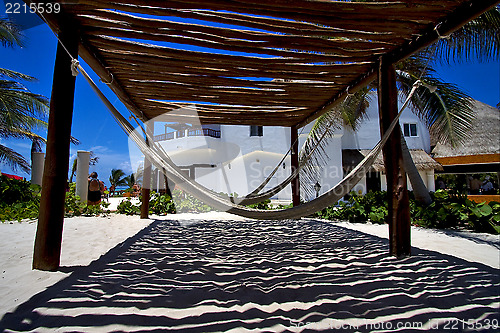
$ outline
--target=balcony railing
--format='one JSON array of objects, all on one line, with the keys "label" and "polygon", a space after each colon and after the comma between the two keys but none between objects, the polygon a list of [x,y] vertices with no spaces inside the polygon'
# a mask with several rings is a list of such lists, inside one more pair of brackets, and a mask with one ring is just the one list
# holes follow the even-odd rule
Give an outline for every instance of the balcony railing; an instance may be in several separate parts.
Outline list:
[{"label": "balcony railing", "polygon": [[155,141],[162,141],[171,140],[176,138],[180,138],[188,136],[190,137],[195,136],[204,136],[216,138],[220,138],[221,134],[220,130],[215,130],[207,128],[201,129],[192,129],[184,130],[157,135],[153,136]]}]

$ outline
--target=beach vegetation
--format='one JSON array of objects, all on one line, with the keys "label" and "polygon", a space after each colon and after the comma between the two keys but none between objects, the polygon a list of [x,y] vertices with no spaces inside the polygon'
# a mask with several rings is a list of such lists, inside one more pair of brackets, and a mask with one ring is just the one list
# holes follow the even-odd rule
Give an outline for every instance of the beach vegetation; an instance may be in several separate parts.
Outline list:
[{"label": "beach vegetation", "polygon": [[351,192],[351,194],[347,195],[344,201],[341,201],[316,213],[315,217],[332,220],[347,220],[350,222],[365,222],[370,221],[374,223],[384,223],[388,214],[387,207],[387,193],[384,191],[371,191],[364,195],[360,195],[355,192]]},{"label": "beach vegetation", "polygon": [[[4,138],[27,139],[33,142],[32,148],[36,151],[41,142],[45,142],[44,138],[34,132],[37,130],[47,128],[46,117],[47,119],[49,99],[41,95],[33,93],[25,86],[24,82],[33,82],[37,79],[28,75],[0,67],[0,138]],[[23,46],[22,41],[23,37],[20,30],[16,25],[4,18],[0,18],[0,43],[5,47],[10,47]],[[4,163],[9,166],[15,171],[18,168],[27,173],[31,172],[30,164],[23,156],[7,146],[0,144],[0,163]]]},{"label": "beach vegetation", "polygon": [[28,181],[9,178],[1,174],[0,179],[0,221],[20,221],[26,219],[37,219],[39,211],[41,186],[32,184]]},{"label": "beach vegetation", "polygon": [[174,189],[172,194],[173,198],[174,205],[175,203],[176,212],[181,213],[185,213],[189,212],[198,213],[209,212],[214,210],[213,208],[207,205],[202,201],[196,198],[190,194],[186,192],[179,189]]},{"label": "beach vegetation", "polygon": [[[469,230],[496,234],[500,233],[500,202],[476,203],[468,199],[466,194],[443,190],[431,192],[432,201],[430,205],[423,204],[414,198],[413,193],[410,193],[410,209],[411,221],[413,225],[427,228]],[[339,202],[316,213],[314,217],[332,220],[346,220],[350,222],[358,222],[386,223],[388,212],[387,193],[382,191],[369,192],[365,195],[359,195],[353,192],[343,201]]]},{"label": "beach vegetation", "polygon": [[149,213],[159,215],[176,214],[176,208],[174,203],[171,198],[167,193],[162,195],[156,192],[152,192],[150,197],[149,206]]},{"label": "beach vegetation", "polygon": [[125,176],[125,172],[121,169],[112,169],[111,172],[111,174],[109,178],[109,182],[111,186],[114,186],[114,188],[118,188],[116,187],[121,186],[127,185],[127,183],[124,176]]},{"label": "beach vegetation", "polygon": [[76,183],[70,183],[69,188],[66,193],[65,200],[65,217],[84,216],[95,216],[104,215],[109,213],[108,206],[109,208],[109,202],[102,201],[97,205],[87,205],[86,202],[82,202],[80,196],[76,195]]},{"label": "beach vegetation", "polygon": [[131,215],[139,215],[141,211],[141,205],[139,204],[137,205],[133,203],[129,197],[118,204],[116,212],[120,214]]}]

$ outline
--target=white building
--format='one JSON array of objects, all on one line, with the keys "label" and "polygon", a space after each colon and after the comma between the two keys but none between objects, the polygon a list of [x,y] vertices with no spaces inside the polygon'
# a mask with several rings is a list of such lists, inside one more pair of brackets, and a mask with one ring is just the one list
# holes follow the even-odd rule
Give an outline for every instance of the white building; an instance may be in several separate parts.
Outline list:
[{"label": "white building", "polygon": [[[155,129],[155,141],[161,144],[175,163],[189,176],[205,186],[217,192],[235,193],[242,197],[260,185],[280,162],[279,169],[265,189],[269,189],[279,184],[290,175],[290,154],[280,163],[290,147],[290,128],[275,126],[262,127],[258,126],[204,125],[162,123],[156,122]],[[367,116],[356,132],[348,129],[337,130],[332,138],[328,138],[327,153],[330,159],[328,165],[321,168],[321,177],[317,181],[321,186],[320,195],[338,183],[349,169],[353,161],[342,161],[356,155],[361,156],[366,151],[373,148],[380,138],[377,105],[372,105],[367,112]],[[409,110],[405,110],[400,119],[409,149],[420,150],[429,159],[433,161],[426,153],[430,153],[430,136],[425,124]],[[374,170],[353,189],[364,194],[369,189],[386,189],[385,178],[380,168]],[[422,178],[430,190],[434,190],[434,169],[420,171]],[[271,199],[277,200],[291,201],[291,189],[289,184],[287,188]],[[299,130],[299,148],[303,145],[312,124]],[[302,184],[313,188],[314,184]]]}]

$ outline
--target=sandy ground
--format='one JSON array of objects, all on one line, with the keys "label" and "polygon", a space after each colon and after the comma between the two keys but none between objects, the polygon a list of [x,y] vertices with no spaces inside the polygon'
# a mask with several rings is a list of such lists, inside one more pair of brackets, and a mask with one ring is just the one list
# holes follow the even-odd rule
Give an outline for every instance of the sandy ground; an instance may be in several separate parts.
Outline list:
[{"label": "sandy ground", "polygon": [[[0,244],[2,244],[2,250],[0,254],[0,265],[2,273],[0,283],[0,314],[2,315],[29,299],[33,295],[45,289],[70,274],[69,272],[45,272],[31,269],[33,254],[33,248],[36,231],[36,222],[24,223],[13,222],[11,223],[0,223]],[[81,217],[65,219],[61,257],[61,265],[64,270],[77,266],[86,266],[126,239],[134,235],[149,224],[153,220],[141,220],[135,216],[115,215],[111,214],[107,217]]]},{"label": "sandy ground", "polygon": [[[36,223],[0,223],[0,242],[2,249],[0,256],[0,264],[2,275],[0,282],[0,317],[9,312],[13,312],[19,305],[28,301],[33,295],[37,295],[83,266],[87,266],[105,255],[108,251],[145,228],[155,220],[169,220],[183,227],[214,221],[220,222],[225,220],[245,224],[246,219],[226,213],[211,213],[202,214],[179,214],[166,217],[153,217],[149,220],[141,220],[137,217],[112,214],[106,217],[82,217],[65,219],[60,272],[45,272],[31,270],[33,243],[36,230]],[[440,231],[417,228],[412,228],[412,244],[414,248],[432,251],[464,260],[472,265],[485,265],[495,270],[497,277],[500,266],[500,245],[498,236],[463,232]],[[363,224],[353,224],[346,222],[326,222],[326,224],[338,227],[336,232],[342,237],[342,230],[351,230],[354,236],[361,239],[367,234],[387,239],[387,227],[383,225]],[[225,233],[223,229],[213,232],[215,238],[208,241],[218,245],[213,239],[218,239],[218,233]],[[299,226],[303,223],[308,223],[312,221],[304,218],[301,222],[291,221]],[[264,227],[262,237],[272,238],[273,234],[263,236],[269,230]],[[106,326],[100,326],[97,331],[107,331]],[[281,331],[279,325],[270,330]],[[168,241],[175,238],[175,234],[166,238]],[[272,227],[279,226],[279,222],[273,222]],[[127,330],[117,325],[114,329]],[[493,307],[498,311],[498,301]],[[347,246],[344,252],[349,251],[349,242]],[[89,327],[80,329],[89,332]],[[79,331],[78,327],[71,330]],[[141,242],[141,237],[135,242]],[[325,324],[324,320],[319,322]]]}]

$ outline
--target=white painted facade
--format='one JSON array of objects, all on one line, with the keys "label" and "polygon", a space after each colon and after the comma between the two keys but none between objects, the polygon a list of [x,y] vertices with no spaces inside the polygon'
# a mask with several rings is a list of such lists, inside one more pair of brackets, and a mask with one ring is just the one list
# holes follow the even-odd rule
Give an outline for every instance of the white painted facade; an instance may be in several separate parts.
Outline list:
[{"label": "white painted facade", "polygon": [[[159,141],[175,163],[187,170],[189,166],[194,165],[194,176],[192,167],[190,176],[203,185],[217,192],[235,193],[241,196],[248,194],[265,180],[290,148],[290,128],[275,126],[263,127],[262,136],[250,136],[250,126],[217,125],[208,127],[220,131],[220,137],[202,136],[196,136],[193,130],[183,129],[181,135],[171,129],[169,136],[174,138]],[[337,130],[333,138],[329,138],[326,150],[330,158],[328,166],[322,168],[321,177],[318,182],[321,186],[320,195],[334,186],[344,177],[342,165],[342,149],[372,149],[380,138],[377,104],[373,102],[368,111],[367,116],[356,132],[346,129]],[[407,109],[401,116],[400,123],[416,124],[417,136],[406,138],[409,149],[421,149],[430,152],[430,137],[425,125],[419,118]],[[288,155],[265,189],[269,189],[277,185],[287,178],[291,171],[290,166],[290,156]],[[290,185],[273,198],[275,200],[290,201],[291,197]],[[299,148],[303,145],[312,124],[303,129],[299,129]],[[366,180],[362,180],[354,190],[366,193]],[[426,184],[432,179],[432,187],[434,176],[432,171],[432,176],[425,174],[420,175]],[[382,180],[382,189],[386,189],[386,184]],[[314,183],[306,185],[313,187]],[[164,134],[156,132],[155,135]]]}]

